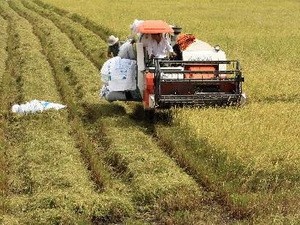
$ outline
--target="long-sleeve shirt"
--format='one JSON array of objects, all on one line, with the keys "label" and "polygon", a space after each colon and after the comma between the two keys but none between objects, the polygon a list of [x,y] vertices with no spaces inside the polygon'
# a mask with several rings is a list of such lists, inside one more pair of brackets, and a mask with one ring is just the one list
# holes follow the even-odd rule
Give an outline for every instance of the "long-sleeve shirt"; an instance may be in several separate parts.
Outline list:
[{"label": "long-sleeve shirt", "polygon": [[118,55],[119,56],[122,58],[134,60],[136,60],[136,55],[135,44],[130,43],[130,41],[128,41],[124,43],[120,48]]},{"label": "long-sleeve shirt", "polygon": [[169,42],[164,38],[163,37],[159,43],[158,44],[156,40],[152,39],[149,40],[148,43],[147,49],[149,57],[152,55],[155,57],[162,58],[166,57],[168,52],[173,52],[173,49]]}]

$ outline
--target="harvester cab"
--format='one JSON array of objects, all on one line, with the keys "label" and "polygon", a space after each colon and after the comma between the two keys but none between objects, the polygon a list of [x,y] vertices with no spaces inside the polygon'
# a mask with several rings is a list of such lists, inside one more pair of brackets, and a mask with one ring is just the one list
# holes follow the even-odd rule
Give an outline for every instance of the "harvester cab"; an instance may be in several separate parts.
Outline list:
[{"label": "harvester cab", "polygon": [[126,98],[114,99],[128,101],[130,100],[143,102],[144,109],[148,110],[168,108],[174,106],[182,106],[186,105],[195,106],[208,106],[239,105],[245,102],[245,95],[242,91],[242,83],[244,80],[238,60],[227,60],[224,52],[217,46],[213,47],[206,43],[196,39],[186,48],[182,52],[182,59],[178,60],[163,58],[149,58],[147,51],[147,38],[151,38],[151,34],[159,34],[166,35],[174,32],[171,26],[165,22],[160,20],[147,20],[142,22],[138,25],[137,30],[139,37],[136,43],[136,49],[137,53],[135,78],[136,84],[135,97],[130,99]]}]

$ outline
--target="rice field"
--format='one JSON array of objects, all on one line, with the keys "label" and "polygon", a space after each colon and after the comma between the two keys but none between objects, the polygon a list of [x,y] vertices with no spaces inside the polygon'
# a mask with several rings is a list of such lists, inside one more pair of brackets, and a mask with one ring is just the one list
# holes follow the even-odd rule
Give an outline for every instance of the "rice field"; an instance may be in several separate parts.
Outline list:
[{"label": "rice field", "polygon": [[[87,1],[29,0],[0,0],[0,77],[1,81],[0,152],[0,222],[4,224],[238,224],[296,224],[300,219],[300,195],[299,112],[300,108],[299,67],[299,13],[300,5],[298,1],[222,1],[166,1],[162,4],[156,0],[151,0],[146,8],[144,2],[93,0]],[[246,79],[244,89],[248,97],[248,103],[240,108],[182,108],[160,113],[163,118],[167,116],[169,123],[151,122],[144,118],[140,104],[119,102],[109,103],[99,98],[98,93],[101,86],[99,69],[105,60],[106,39],[111,33],[125,40],[129,33],[129,26],[136,19],[160,19],[183,27],[183,32],[193,33],[200,39],[212,44],[219,44],[230,59],[240,59]],[[13,104],[29,101],[33,99],[47,100],[67,105],[67,109],[22,116],[12,114],[10,110]]]}]

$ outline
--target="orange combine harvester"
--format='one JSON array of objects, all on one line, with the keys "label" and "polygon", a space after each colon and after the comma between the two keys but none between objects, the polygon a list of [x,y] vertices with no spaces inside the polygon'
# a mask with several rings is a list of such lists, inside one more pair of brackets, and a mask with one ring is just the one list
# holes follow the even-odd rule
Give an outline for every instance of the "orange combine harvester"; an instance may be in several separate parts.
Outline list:
[{"label": "orange combine harvester", "polygon": [[239,62],[236,60],[227,60],[224,52],[217,46],[213,47],[204,42],[196,39],[182,51],[182,59],[178,60],[163,58],[149,58],[145,45],[144,39],[151,34],[157,34],[170,35],[175,32],[170,25],[163,21],[159,20],[147,20],[140,23],[137,27],[139,38],[136,43],[137,55],[136,66],[137,64],[136,77],[136,92],[138,97],[121,99],[127,101],[143,101],[144,109],[148,110],[188,105],[193,106],[208,106],[241,105],[245,100],[245,95],[242,91],[242,83],[244,79],[241,71]]}]

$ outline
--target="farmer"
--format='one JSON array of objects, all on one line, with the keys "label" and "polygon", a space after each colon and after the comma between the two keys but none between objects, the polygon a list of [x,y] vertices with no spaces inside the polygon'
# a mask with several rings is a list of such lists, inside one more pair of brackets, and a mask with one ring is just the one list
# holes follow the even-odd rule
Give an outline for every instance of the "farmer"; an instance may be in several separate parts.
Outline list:
[{"label": "farmer", "polygon": [[107,56],[107,58],[111,58],[116,56],[118,55],[120,46],[119,39],[113,35],[109,36],[109,37],[107,41],[108,45]]},{"label": "farmer", "polygon": [[172,33],[171,36],[171,46],[173,46],[177,43],[176,42],[178,36],[181,32],[182,28],[180,27],[178,27],[174,25],[171,26],[174,31],[173,35]]},{"label": "farmer", "polygon": [[155,57],[160,58],[164,58],[174,53],[172,47],[166,38],[160,33],[155,33],[157,34],[151,34],[151,38],[149,39],[147,49],[149,57],[149,58],[153,58]]},{"label": "farmer", "polygon": [[128,39],[120,48],[118,55],[119,56],[122,58],[127,59],[136,60],[136,41],[133,37],[132,39]]}]

